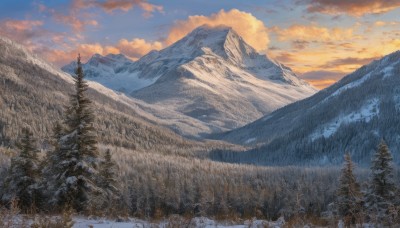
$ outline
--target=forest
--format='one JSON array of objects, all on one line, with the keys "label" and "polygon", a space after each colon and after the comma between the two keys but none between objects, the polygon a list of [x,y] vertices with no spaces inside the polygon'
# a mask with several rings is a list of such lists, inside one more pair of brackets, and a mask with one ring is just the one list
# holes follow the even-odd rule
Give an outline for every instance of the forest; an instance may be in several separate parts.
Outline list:
[{"label": "forest", "polygon": [[[148,219],[161,219],[176,215],[183,217],[208,217],[216,219],[237,221],[248,218],[257,218],[269,220],[284,218],[289,226],[309,224],[331,226],[340,221],[347,225],[368,223],[390,225],[399,224],[400,192],[395,180],[399,179],[399,172],[393,165],[393,158],[387,144],[382,140],[371,158],[370,168],[356,168],[349,153],[345,155],[342,168],[334,167],[298,167],[294,166],[272,167],[225,163],[209,160],[213,152],[191,153],[137,150],[130,146],[124,148],[98,141],[93,104],[87,95],[88,89],[79,60],[75,78],[75,91],[69,95],[68,104],[62,110],[62,122],[55,121],[46,148],[40,145],[38,138],[28,127],[24,128],[15,140],[15,147],[2,147],[0,155],[0,194],[2,215],[16,208],[23,214],[38,213],[50,214],[57,213],[65,215],[60,224],[67,227],[72,226],[70,216],[74,213],[118,218],[125,216],[131,216]],[[5,226],[5,218],[0,215],[0,225]],[[48,227],[40,223],[37,227]]]}]

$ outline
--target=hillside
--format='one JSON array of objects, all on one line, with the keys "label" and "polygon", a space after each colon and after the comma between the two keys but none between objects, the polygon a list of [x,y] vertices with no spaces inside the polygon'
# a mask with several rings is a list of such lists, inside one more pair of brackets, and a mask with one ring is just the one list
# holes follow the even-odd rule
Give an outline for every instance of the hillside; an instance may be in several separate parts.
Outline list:
[{"label": "hillside", "polygon": [[[12,147],[19,136],[21,128],[28,126],[33,130],[43,147],[47,146],[48,140],[55,122],[61,118],[63,107],[66,103],[68,94],[73,92],[72,77],[58,70],[28,51],[23,47],[5,38],[0,38],[0,85],[0,145],[7,147]],[[107,144],[139,150],[162,152],[168,153],[180,151],[185,154],[201,148],[211,147],[220,143],[206,144],[185,139],[163,126],[170,124],[175,126],[178,132],[182,125],[191,125],[193,129],[197,129],[196,123],[189,122],[185,123],[185,119],[175,120],[178,116],[173,112],[164,110],[116,93],[96,83],[90,83],[90,96],[94,104],[99,141],[103,144]]]},{"label": "hillside", "polygon": [[[400,50],[367,65],[362,67],[333,85],[306,99],[287,106],[272,113],[246,126],[217,136],[217,138],[245,145],[254,145],[259,144],[257,148],[242,154],[236,154],[230,161],[236,161],[268,165],[272,164],[276,165],[314,164],[339,164],[345,151],[349,151],[355,161],[365,165],[369,164],[371,154],[380,140],[384,138],[393,152],[400,151],[400,121],[398,117],[400,113]],[[400,156],[394,152],[395,161],[400,162]],[[226,155],[215,155],[223,160]]]}]

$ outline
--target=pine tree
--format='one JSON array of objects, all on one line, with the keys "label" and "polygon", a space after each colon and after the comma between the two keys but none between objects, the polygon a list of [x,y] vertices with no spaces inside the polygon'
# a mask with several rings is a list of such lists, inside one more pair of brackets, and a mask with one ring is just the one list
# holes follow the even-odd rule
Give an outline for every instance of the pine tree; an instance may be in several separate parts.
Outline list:
[{"label": "pine tree", "polygon": [[60,147],[60,140],[63,135],[63,127],[60,122],[56,122],[53,128],[53,134],[50,142],[54,149],[48,151],[45,158],[42,162],[42,171],[43,181],[41,184],[42,191],[47,198],[50,199],[50,205],[54,200],[53,195],[56,191],[55,188],[60,185],[57,184],[60,180],[62,172],[65,168],[63,164],[66,159],[61,152]]},{"label": "pine tree", "polygon": [[389,213],[391,208],[393,207],[393,203],[395,196],[396,189],[393,178],[392,156],[390,152],[386,143],[382,140],[378,147],[377,151],[374,155],[372,162],[371,171],[371,177],[367,192],[366,199],[366,208],[368,209],[370,217],[375,217],[379,221],[386,220],[387,223],[390,218]]},{"label": "pine tree", "polygon": [[4,201],[10,201],[14,198],[18,200],[18,206],[24,211],[31,209],[41,203],[41,196],[38,185],[40,178],[38,154],[38,150],[35,145],[36,143],[31,132],[28,128],[24,128],[22,132],[22,137],[17,146],[20,153],[15,157],[11,159],[11,164],[9,172],[5,182],[6,194],[2,196]]},{"label": "pine tree", "polygon": [[102,192],[96,177],[98,174],[98,156],[97,141],[94,126],[93,128],[94,117],[90,99],[87,97],[86,93],[88,86],[84,79],[84,75],[81,63],[80,56],[77,57],[77,65],[76,76],[74,77],[75,85],[75,93],[70,95],[69,104],[65,109],[65,128],[61,137],[59,137],[57,156],[58,164],[55,170],[57,179],[55,186],[55,201],[61,207],[66,205],[70,205],[79,212],[91,208],[91,203],[94,197]]},{"label": "pine tree", "polygon": [[101,162],[100,169],[100,185],[105,192],[105,207],[109,208],[114,203],[119,199],[120,195],[118,188],[118,184],[116,178],[117,174],[116,171],[116,165],[113,161],[111,155],[111,153],[109,149],[107,149],[104,155],[103,161]]},{"label": "pine tree", "polygon": [[339,181],[339,187],[337,190],[337,197],[336,202],[339,215],[344,219],[346,225],[354,224],[359,217],[362,210],[362,195],[360,191],[360,187],[356,180],[356,179],[353,173],[354,165],[349,154],[347,152],[344,157],[345,161],[343,167],[341,171],[341,175]]},{"label": "pine tree", "polygon": [[105,189],[109,190],[110,191],[117,191],[116,184],[117,186],[116,173],[116,164],[113,162],[110,151],[111,150],[107,149],[104,155],[104,158],[101,164],[100,173],[102,180],[101,186]]}]

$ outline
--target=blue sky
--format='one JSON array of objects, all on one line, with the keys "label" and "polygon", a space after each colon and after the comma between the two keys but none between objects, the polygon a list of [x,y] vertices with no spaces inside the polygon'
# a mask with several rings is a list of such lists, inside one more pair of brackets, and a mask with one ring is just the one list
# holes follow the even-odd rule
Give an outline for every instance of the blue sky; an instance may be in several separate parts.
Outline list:
[{"label": "blue sky", "polygon": [[85,60],[94,54],[123,53],[134,60],[154,49],[162,49],[179,39],[196,27],[206,23],[213,26],[223,24],[232,27],[251,45],[259,51],[287,65],[304,78],[319,88],[323,88],[364,64],[400,49],[400,1],[374,0],[367,1],[327,0],[176,0],[60,0],[56,1],[46,0],[1,0],[0,5],[0,34],[23,44],[37,54],[59,66],[72,61],[79,51]]}]

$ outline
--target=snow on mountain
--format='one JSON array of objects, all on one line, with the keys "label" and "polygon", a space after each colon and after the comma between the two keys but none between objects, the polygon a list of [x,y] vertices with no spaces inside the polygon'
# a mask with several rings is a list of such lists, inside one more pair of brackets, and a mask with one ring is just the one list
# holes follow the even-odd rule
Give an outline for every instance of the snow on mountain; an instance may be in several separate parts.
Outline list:
[{"label": "snow on mountain", "polygon": [[[232,161],[251,162],[257,161],[262,164],[298,164],[311,163],[318,164],[327,163],[336,164],[342,161],[343,153],[347,151],[351,153],[354,160],[364,165],[369,163],[371,154],[375,149],[379,141],[384,137],[392,151],[398,151],[400,147],[400,109],[400,50],[362,67],[333,85],[304,100],[293,103],[241,128],[215,136],[215,138],[245,145],[259,145],[257,148],[241,154]],[[400,158],[399,154],[394,154],[396,161],[400,164]],[[218,155],[220,159],[224,155]]]},{"label": "snow on mountain", "polygon": [[332,119],[331,121],[320,126],[310,135],[311,140],[313,141],[320,138],[328,138],[332,136],[338,130],[341,125],[345,125],[349,124],[353,122],[363,121],[367,123],[375,116],[379,115],[379,100],[375,98],[371,100],[367,101],[365,105],[364,105],[358,110],[352,111],[346,114],[342,114],[336,118]]},{"label": "snow on mountain", "polygon": [[[95,81],[103,85],[116,91],[127,92],[135,90],[140,89],[154,83],[157,78],[149,79],[140,78],[138,74],[132,67],[133,61],[121,54],[116,55],[112,54],[104,56],[98,54],[93,55],[87,63],[83,65],[84,72],[87,79],[90,80]],[[73,75],[76,68],[76,61],[72,61],[69,65],[62,67],[62,70]]]},{"label": "snow on mountain", "polygon": [[[96,55],[84,65],[84,69],[90,79],[98,82],[110,88],[123,92],[148,103],[165,107],[212,126],[214,132],[232,129],[243,125],[288,104],[307,97],[315,93],[316,89],[297,77],[291,69],[258,53],[250,46],[231,28],[221,26],[215,27],[201,26],[179,41],[160,51],[153,51],[134,62],[122,60],[116,61],[108,56],[103,57]],[[70,66],[63,67],[63,70],[69,72],[74,68]]]},{"label": "snow on mountain", "polygon": [[[106,87],[94,81],[88,81],[89,87],[103,96],[100,100],[105,100],[105,98],[112,99],[117,107],[123,105],[129,109],[129,113],[134,113],[134,117],[156,125],[169,128],[181,135],[191,137],[199,137],[200,134],[209,133],[213,131],[213,126],[187,116],[163,106],[148,104],[142,101],[117,92]],[[0,53],[2,53],[0,60],[0,77],[10,78],[11,81],[20,83],[22,85],[26,85],[26,80],[22,77],[23,73],[14,73],[18,71],[29,72],[29,69],[25,70],[31,66],[35,66],[44,71],[49,73],[53,76],[52,80],[45,80],[44,76],[38,76],[37,82],[43,84],[42,85],[56,83],[55,89],[61,83],[73,84],[73,78],[68,74],[58,69],[31,52],[21,45],[14,42],[7,38],[0,36]],[[88,68],[93,69],[84,72],[90,77],[94,77],[93,73],[96,69],[95,65],[98,64],[101,70],[108,70],[114,66],[121,67],[131,61],[122,55],[108,55],[106,59],[97,55],[90,60],[91,66]],[[53,96],[60,100],[64,99],[67,94],[63,94],[59,91],[55,91]],[[71,71],[76,64],[70,64]],[[0,92],[0,105],[2,99]],[[124,110],[116,110],[122,112]]]},{"label": "snow on mountain", "polygon": [[221,130],[239,127],[256,119],[276,109],[313,94],[317,91],[308,84],[300,79],[288,68],[269,59],[264,55],[260,55],[250,46],[231,28],[223,27],[211,27],[203,26],[196,29],[179,41],[167,48],[158,52],[153,52],[139,60],[135,63],[142,72],[145,79],[154,75],[159,78],[154,84],[131,93],[132,96],[153,104],[158,104],[172,107],[177,111],[205,122],[210,123]]}]

